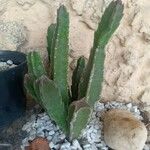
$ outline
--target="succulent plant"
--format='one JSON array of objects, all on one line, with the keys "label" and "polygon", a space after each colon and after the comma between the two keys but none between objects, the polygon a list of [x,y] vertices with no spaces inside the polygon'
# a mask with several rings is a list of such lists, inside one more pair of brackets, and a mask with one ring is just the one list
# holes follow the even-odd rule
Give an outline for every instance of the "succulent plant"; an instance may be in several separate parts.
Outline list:
[{"label": "succulent plant", "polygon": [[45,70],[39,54],[36,52],[30,52],[27,57],[28,65],[28,73],[25,77],[25,87],[27,91],[45,110],[48,114],[56,123],[71,139],[78,138],[82,132],[89,120],[94,107],[94,103],[100,99],[100,94],[102,86],[103,78],[104,67],[105,51],[105,47],[112,35],[119,25],[121,19],[123,15],[123,6],[120,0],[110,2],[110,5],[106,9],[100,23],[99,22],[98,28],[94,35],[94,44],[91,50],[90,56],[87,65],[85,64],[85,60],[82,56],[77,60],[77,65],[73,73],[72,80],[71,93],[68,85],[68,65],[69,43],[69,15],[64,6],[62,6],[58,9],[57,16],[57,23],[52,25],[48,28],[47,39],[48,46],[47,47],[51,73],[50,78]]}]

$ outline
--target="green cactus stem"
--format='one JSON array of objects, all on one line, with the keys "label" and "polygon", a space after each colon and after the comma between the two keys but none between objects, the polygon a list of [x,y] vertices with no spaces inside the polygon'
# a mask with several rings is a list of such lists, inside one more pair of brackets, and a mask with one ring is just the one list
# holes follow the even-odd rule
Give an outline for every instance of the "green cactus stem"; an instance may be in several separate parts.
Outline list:
[{"label": "green cactus stem", "polygon": [[118,1],[112,1],[110,5],[106,9],[100,23],[99,24],[98,28],[94,35],[94,45],[91,51],[90,57],[85,71],[80,83],[80,98],[86,96],[86,99],[90,106],[93,107],[94,103],[98,100],[100,99],[100,92],[102,87],[103,77],[104,68],[105,52],[105,47],[110,39],[112,35],[117,28],[118,27],[123,15],[123,8],[124,8],[120,0],[116,0]]},{"label": "green cactus stem", "polygon": [[56,24],[52,24],[48,27],[47,34],[47,48],[49,59],[50,60],[51,60],[53,56],[52,53],[54,52],[52,52],[54,49],[54,42],[55,38],[54,40],[55,35],[54,37],[56,30]]},{"label": "green cactus stem", "polygon": [[42,104],[48,114],[51,118],[51,119],[55,121],[58,126],[67,134],[68,132],[68,125],[66,120],[67,116],[67,112],[66,112],[60,91],[54,82],[46,77],[44,74],[39,80],[39,89],[41,97]]},{"label": "green cactus stem", "polygon": [[44,74],[46,74],[46,72],[42,61],[40,56],[38,52],[32,51],[34,52],[30,52],[27,56],[28,70],[28,71],[32,78],[37,79],[43,75]]},{"label": "green cactus stem", "polygon": [[64,101],[66,108],[67,109],[70,99],[69,101],[68,88],[68,80],[67,82],[68,76],[68,67],[69,59],[68,61],[69,47],[69,15],[64,6],[61,6],[58,11],[57,16],[57,22],[56,33],[55,38],[56,38],[55,42],[54,59],[54,63],[52,67],[53,67],[53,79],[54,81],[60,89],[63,101]]},{"label": "green cactus stem", "polygon": [[37,97],[33,86],[33,82],[34,82],[30,75],[28,74],[26,74],[24,78],[24,85],[27,92],[34,100],[37,100]]},{"label": "green cactus stem", "polygon": [[72,94],[72,100],[77,100],[78,98],[78,87],[80,82],[81,76],[85,68],[85,58],[84,57],[80,57],[77,62],[77,65],[73,73],[72,78],[72,84],[71,88]]},{"label": "green cactus stem", "polygon": [[81,134],[83,130],[86,126],[88,122],[92,112],[92,110],[85,101],[83,98],[82,100],[76,101],[75,101],[70,105],[69,110],[68,116],[68,120],[70,123],[70,138],[71,140],[76,138],[80,138],[79,137]]}]

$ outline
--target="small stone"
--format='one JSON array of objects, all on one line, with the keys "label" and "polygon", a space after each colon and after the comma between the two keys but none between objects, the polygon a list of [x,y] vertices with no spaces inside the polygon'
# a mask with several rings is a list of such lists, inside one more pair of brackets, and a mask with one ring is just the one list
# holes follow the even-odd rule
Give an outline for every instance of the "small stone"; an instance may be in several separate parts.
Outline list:
[{"label": "small stone", "polygon": [[55,146],[55,144],[51,141],[49,144],[50,149],[51,148],[54,148]]},{"label": "small stone", "polygon": [[90,144],[87,144],[82,147],[85,149],[90,147]]},{"label": "small stone", "polygon": [[40,137],[44,138],[45,136],[44,132],[39,132],[36,134],[39,138]]},{"label": "small stone", "polygon": [[29,139],[27,140],[32,141],[36,138],[36,135],[30,135]]},{"label": "small stone", "polygon": [[97,131],[100,127],[97,123],[94,127]]},{"label": "small stone", "polygon": [[133,110],[136,114],[138,111],[138,110],[137,106],[133,106]]},{"label": "small stone", "polygon": [[48,141],[51,141],[52,140],[52,136],[47,136]]},{"label": "small stone", "polygon": [[132,103],[128,103],[126,106],[130,109],[132,107]]},{"label": "small stone", "polygon": [[60,145],[58,144],[56,145],[54,145],[54,149],[59,149],[60,147]]},{"label": "small stone", "polygon": [[13,65],[13,61],[12,60],[8,60],[6,63],[9,65]]},{"label": "small stone", "polygon": [[58,137],[62,140],[65,139],[66,135],[65,137],[65,134],[63,134]]},{"label": "small stone", "polygon": [[68,142],[64,143],[61,147],[62,148],[69,148],[71,144]]},{"label": "small stone", "polygon": [[149,145],[145,145],[144,148],[144,150],[150,150],[150,145],[148,146]]},{"label": "small stone", "polygon": [[72,145],[76,147],[76,149],[81,150],[82,150],[82,149],[78,141],[79,140],[73,140]]},{"label": "small stone", "polygon": [[49,135],[54,135],[55,133],[53,130],[49,132]]},{"label": "small stone", "polygon": [[75,146],[71,146],[71,150],[77,150],[77,148]]},{"label": "small stone", "polygon": [[28,140],[26,137],[22,142],[22,143],[24,146],[28,146],[29,145]]},{"label": "small stone", "polygon": [[124,150],[142,150],[144,147],[147,137],[147,131],[145,125],[131,114],[130,112],[123,110],[115,109],[106,113],[104,120],[104,138],[107,145],[113,149]]}]

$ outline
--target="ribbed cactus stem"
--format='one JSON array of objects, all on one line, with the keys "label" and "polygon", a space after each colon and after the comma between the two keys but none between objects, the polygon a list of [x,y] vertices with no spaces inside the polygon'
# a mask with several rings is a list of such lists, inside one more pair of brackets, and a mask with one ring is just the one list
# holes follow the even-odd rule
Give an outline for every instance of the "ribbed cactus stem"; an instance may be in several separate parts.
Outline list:
[{"label": "ribbed cactus stem", "polygon": [[68,58],[69,50],[69,15],[64,6],[61,6],[58,11],[57,14],[57,23],[55,39],[54,59],[53,70],[53,79],[54,81],[60,89],[63,101],[64,101],[66,108],[66,110],[69,104],[68,85],[68,70],[69,56]]},{"label": "ribbed cactus stem", "polygon": [[83,56],[79,58],[77,62],[77,65],[73,73],[72,78],[72,84],[71,88],[72,94],[72,100],[77,100],[78,98],[78,90],[80,89],[78,89],[81,77],[83,72],[85,68],[85,59]]},{"label": "ribbed cactus stem", "polygon": [[79,97],[81,98],[85,96],[87,101],[90,105],[92,107],[93,107],[95,102],[100,99],[100,94],[102,86],[103,78],[104,67],[105,53],[105,47],[110,39],[115,30],[117,29],[122,18],[123,14],[123,8],[124,8],[120,0],[116,0],[118,1],[112,1],[111,3],[105,11],[97,30],[94,35],[94,44],[90,54],[89,60],[85,71],[82,77],[80,84],[80,95]]},{"label": "ribbed cactus stem", "polygon": [[50,60],[51,60],[53,56],[52,53],[54,52],[52,52],[54,49],[54,44],[55,36],[56,28],[56,24],[52,24],[48,27],[47,34],[47,48],[49,59]]},{"label": "ribbed cactus stem", "polygon": [[34,86],[36,80],[44,74],[46,74],[46,73],[43,63],[39,54],[37,53],[39,52],[30,52],[29,54],[28,52],[27,58],[28,70],[28,74],[25,75],[24,84],[27,91],[32,98],[38,102],[40,101],[39,98],[39,96],[37,96],[37,93]]},{"label": "ribbed cactus stem", "polygon": [[68,125],[66,120],[67,116],[67,113],[64,104],[62,100],[62,97],[59,89],[55,83],[52,80],[48,79],[44,74],[39,80],[39,88],[42,104],[45,109],[50,117],[51,117],[51,119],[55,121],[60,128],[67,134],[68,132]]},{"label": "ribbed cactus stem", "polygon": [[74,101],[71,105],[69,109],[69,115],[68,119],[70,122],[70,138],[71,140],[76,138],[80,138],[79,137],[82,133],[82,131],[86,126],[90,118],[92,111],[92,110],[85,101],[83,98],[82,100],[76,101]]},{"label": "ribbed cactus stem", "polygon": [[30,52],[27,56],[28,70],[29,74],[33,77],[32,78],[36,79],[40,77],[44,74],[46,74],[46,72],[41,58],[38,52],[32,51],[34,52]]},{"label": "ribbed cactus stem", "polygon": [[24,78],[24,85],[27,92],[34,100],[37,100],[37,96],[35,90],[34,91],[34,86],[33,85],[34,81],[29,74],[26,74]]}]

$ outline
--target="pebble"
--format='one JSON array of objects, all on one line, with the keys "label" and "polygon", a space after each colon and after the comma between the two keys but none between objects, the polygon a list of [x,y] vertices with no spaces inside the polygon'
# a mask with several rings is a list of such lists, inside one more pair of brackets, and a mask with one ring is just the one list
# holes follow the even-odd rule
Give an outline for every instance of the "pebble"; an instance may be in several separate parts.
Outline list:
[{"label": "pebble", "polygon": [[0,61],[0,71],[6,70],[12,68],[17,66],[12,62],[14,61],[11,60],[7,60],[6,62]]},{"label": "pebble", "polygon": [[52,135],[56,133],[54,132],[53,130],[49,132],[49,135]]},{"label": "pebble", "polygon": [[59,138],[62,140],[65,139],[66,135],[65,137],[65,134],[61,134]]},{"label": "pebble", "polygon": [[7,63],[9,65],[13,65],[13,61],[11,60],[7,60],[6,64]]},{"label": "pebble", "polygon": [[[51,149],[58,150],[99,150],[99,149],[103,150],[107,150],[109,149],[107,145],[106,145],[104,141],[103,126],[103,115],[106,111],[111,109],[113,108],[127,110],[131,112],[137,118],[141,120],[143,119],[137,106],[131,103],[126,103],[128,104],[117,102],[111,102],[103,103],[97,102],[95,105],[93,114],[86,128],[84,129],[82,134],[80,138],[69,142],[66,138],[65,134],[61,131],[57,125],[52,121],[46,113],[38,114],[37,117],[32,117],[30,121],[25,124],[22,129],[22,130],[27,131],[28,136],[27,136],[25,140],[22,141],[22,150],[28,143],[29,139],[33,139],[32,138],[34,135],[35,137],[39,134],[46,137],[49,142],[49,145]],[[146,144],[144,150],[150,150],[149,146],[147,145]],[[40,131],[39,133],[37,132]],[[46,135],[45,133],[46,130]]]},{"label": "pebble", "polygon": [[132,107],[132,103],[128,103],[126,106],[130,109]]}]

